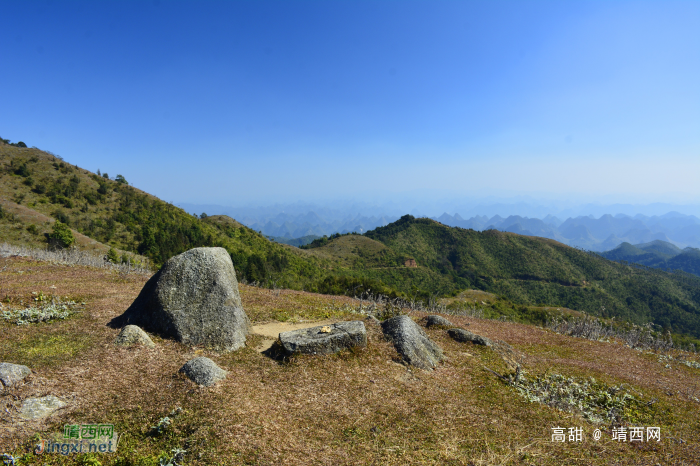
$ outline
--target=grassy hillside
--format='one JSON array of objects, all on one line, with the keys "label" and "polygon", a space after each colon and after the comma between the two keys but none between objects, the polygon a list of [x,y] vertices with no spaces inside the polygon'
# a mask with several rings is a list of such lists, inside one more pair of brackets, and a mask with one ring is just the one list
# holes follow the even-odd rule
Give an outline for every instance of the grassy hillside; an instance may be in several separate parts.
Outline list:
[{"label": "grassy hillside", "polygon": [[[255,333],[258,324],[279,318],[351,320],[363,317],[349,312],[358,304],[348,299],[287,290],[277,292],[244,285],[239,286],[243,305],[254,326],[244,348],[232,353],[220,353],[152,336],[157,348],[117,346],[113,343],[119,331],[106,325],[133,301],[149,277],[81,266],[62,266],[20,258],[0,259],[0,282],[2,293],[12,305],[31,301],[37,291],[49,296],[54,292],[85,303],[80,312],[66,319],[21,326],[0,318],[0,361],[28,365],[33,372],[24,382],[0,392],[0,454],[12,454],[17,466],[156,466],[167,463],[174,449],[186,450],[178,464],[193,466],[279,465],[609,465],[695,464],[700,456],[700,411],[697,356],[675,351],[664,355],[634,350],[614,341],[604,342],[564,336],[541,328],[515,323],[445,315],[456,325],[511,346],[513,354],[450,339],[444,329],[423,327],[428,337],[443,349],[447,358],[433,371],[411,370],[396,362],[400,356],[375,323],[366,320],[368,347],[331,355],[293,357],[282,363],[255,350],[265,337]],[[65,425],[113,424],[120,437],[116,453],[67,454],[34,452],[39,439],[62,438]],[[627,442],[612,440],[612,422],[598,423],[579,410],[567,411],[567,398],[590,384],[595,377],[593,397],[619,409],[625,426],[659,426],[660,442]],[[204,355],[229,372],[215,387],[198,386],[177,372],[187,360]],[[521,367],[521,381],[553,383],[565,377],[577,382],[551,386],[549,404],[533,401],[534,391],[526,395],[485,369],[512,376],[514,358]],[[67,405],[43,420],[23,421],[17,416],[25,399],[50,395],[58,397]],[[554,427],[583,429],[582,442],[552,442]],[[426,314],[412,311],[409,315],[421,325]],[[154,429],[167,415],[172,422],[161,430]],[[593,440],[594,428],[603,431],[600,441]],[[481,293],[474,298],[490,299]]]},{"label": "grassy hillside", "polygon": [[53,221],[58,220],[68,224],[78,238],[78,245],[84,247],[90,244],[112,247],[146,256],[157,266],[171,257],[194,247],[207,246],[222,246],[230,253],[240,278],[248,281],[289,288],[313,287],[325,277],[323,261],[305,254],[292,247],[271,242],[258,233],[225,216],[216,216],[200,219],[151,195],[131,186],[119,174],[114,179],[98,175],[63,161],[49,153],[33,148],[22,148],[0,143],[0,195],[4,213],[0,219],[0,228],[6,241],[33,246],[46,246],[45,233],[50,232]]},{"label": "grassy hillside", "polygon": [[[4,240],[32,245],[46,245],[46,236],[56,218],[73,228],[80,247],[114,248],[145,256],[158,265],[175,255],[197,246],[221,246],[229,252],[241,280],[279,288],[302,289],[332,294],[358,294],[364,291],[426,300],[455,294],[466,289],[476,289],[498,294],[501,298],[496,305],[509,308],[508,312],[521,312],[517,306],[559,306],[606,317],[620,317],[637,323],[654,322],[674,331],[700,336],[700,278],[616,264],[550,240],[493,231],[481,232],[447,227],[434,221],[407,216],[392,224],[361,235],[339,235],[319,239],[302,249],[272,242],[260,234],[225,216],[212,216],[200,219],[131,186],[119,175],[113,179],[76,167],[40,150],[0,144],[0,196],[3,207],[0,224]],[[415,260],[415,267],[406,265],[409,260]]]},{"label": "grassy hillside", "polygon": [[[489,230],[484,232],[447,227],[435,221],[405,216],[393,224],[368,232],[366,236],[382,243],[397,254],[414,257],[418,265],[449,278],[451,291],[472,288],[491,292],[506,298],[514,303],[527,305],[542,304],[565,307],[605,317],[618,317],[638,323],[653,322],[676,331],[700,337],[700,278],[687,274],[671,273],[654,269],[622,265],[551,240]],[[392,281],[388,273],[381,277],[390,285],[400,287],[401,283]]]}]

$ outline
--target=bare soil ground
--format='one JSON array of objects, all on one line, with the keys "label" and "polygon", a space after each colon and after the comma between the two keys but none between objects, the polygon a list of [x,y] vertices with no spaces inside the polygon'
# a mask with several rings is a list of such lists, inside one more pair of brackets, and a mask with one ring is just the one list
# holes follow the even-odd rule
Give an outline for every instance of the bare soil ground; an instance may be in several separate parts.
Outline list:
[{"label": "bare soil ground", "polygon": [[[432,373],[404,367],[392,345],[383,338],[379,327],[367,321],[368,345],[365,349],[326,356],[273,359],[256,350],[269,335],[251,335],[245,348],[233,353],[218,353],[154,337],[156,349],[116,347],[113,342],[118,332],[106,324],[129,307],[148,277],[120,274],[109,270],[56,265],[19,258],[0,259],[0,297],[4,306],[28,304],[36,291],[87,302],[82,312],[63,321],[19,326],[0,319],[0,361],[29,365],[34,373],[23,384],[0,392],[0,452],[24,458],[18,464],[74,465],[91,464],[84,455],[31,454],[37,440],[62,431],[65,424],[112,423],[121,435],[116,454],[93,455],[102,465],[158,465],[158,458],[176,448],[185,449],[184,465],[231,465],[448,464],[452,465],[521,464],[553,465],[626,464],[697,464],[700,453],[700,370],[611,343],[590,341],[562,336],[534,326],[447,315],[454,323],[487,337],[509,343],[528,376],[554,372],[570,376],[591,376],[610,384],[624,383],[653,405],[653,425],[661,427],[661,442],[637,443],[612,441],[609,426],[593,425],[579,416],[527,401],[483,367],[507,373],[504,359],[488,348],[451,341],[444,329],[426,329],[429,336],[443,348],[447,359]],[[325,321],[362,319],[349,311],[352,299],[285,290],[268,290],[241,285],[243,306],[257,329]],[[206,355],[230,373],[226,379],[210,389],[197,386],[176,372],[185,362],[196,355]],[[16,413],[23,399],[52,394],[68,402],[68,406],[42,421],[22,421]],[[552,427],[583,427],[584,442],[552,442]],[[150,429],[177,406],[184,410],[162,434],[156,434]],[[596,427],[604,431],[602,439],[594,442],[591,434]],[[419,322],[424,314],[410,314]]]}]

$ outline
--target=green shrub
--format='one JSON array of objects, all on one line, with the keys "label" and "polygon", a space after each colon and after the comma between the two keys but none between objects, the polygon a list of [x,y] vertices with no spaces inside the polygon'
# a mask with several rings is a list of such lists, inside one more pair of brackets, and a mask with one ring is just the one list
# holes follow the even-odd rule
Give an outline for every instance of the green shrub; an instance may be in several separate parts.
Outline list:
[{"label": "green shrub", "polygon": [[117,252],[114,248],[110,248],[107,255],[107,260],[112,263],[118,263],[119,261],[119,256]]},{"label": "green shrub", "polygon": [[48,236],[49,244],[55,247],[66,248],[71,246],[75,243],[75,239],[69,227],[65,224],[58,220],[56,220],[53,226],[53,231]]},{"label": "green shrub", "polygon": [[35,224],[30,224],[26,229],[28,232],[34,235],[36,235],[40,232]]},{"label": "green shrub", "polygon": [[25,177],[29,177],[31,174],[28,168],[26,163],[24,163],[14,170],[14,173],[20,176]]},{"label": "green shrub", "polygon": [[125,178],[120,174],[118,174],[115,179],[116,182],[122,184],[127,185],[129,184]]}]

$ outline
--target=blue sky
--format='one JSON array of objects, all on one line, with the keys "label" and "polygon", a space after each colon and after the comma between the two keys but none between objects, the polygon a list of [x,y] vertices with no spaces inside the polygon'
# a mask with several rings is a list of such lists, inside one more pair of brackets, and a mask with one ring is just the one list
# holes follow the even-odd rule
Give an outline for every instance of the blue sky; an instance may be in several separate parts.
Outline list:
[{"label": "blue sky", "polygon": [[394,200],[408,197],[463,198],[494,195],[615,202],[700,201],[700,2],[352,1],[224,1],[0,1],[3,23],[0,41],[1,136],[51,151],[84,168],[123,174],[129,182],[168,201],[232,205],[330,199]]}]

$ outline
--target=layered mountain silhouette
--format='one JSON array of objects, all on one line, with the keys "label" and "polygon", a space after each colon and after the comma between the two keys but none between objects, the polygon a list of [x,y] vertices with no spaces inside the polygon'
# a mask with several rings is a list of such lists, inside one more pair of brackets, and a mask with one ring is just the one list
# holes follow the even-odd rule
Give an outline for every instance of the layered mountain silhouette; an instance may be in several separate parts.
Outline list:
[{"label": "layered mountain silhouette", "polygon": [[683,250],[668,242],[659,240],[655,240],[650,242],[635,245],[625,242],[613,249],[599,254],[608,260],[621,261],[649,266],[650,267],[674,270],[680,270],[700,276],[700,249],[688,247]]}]

